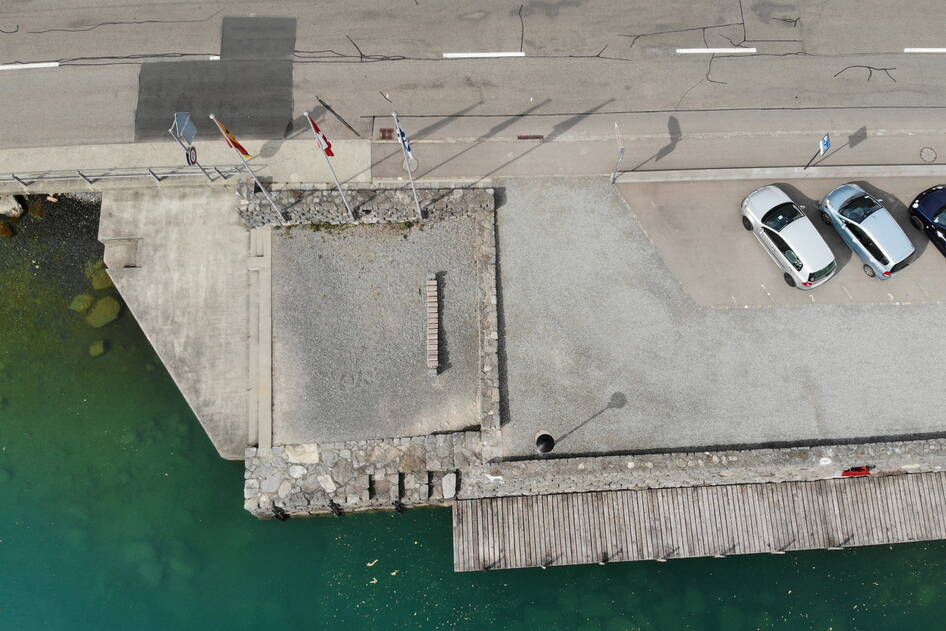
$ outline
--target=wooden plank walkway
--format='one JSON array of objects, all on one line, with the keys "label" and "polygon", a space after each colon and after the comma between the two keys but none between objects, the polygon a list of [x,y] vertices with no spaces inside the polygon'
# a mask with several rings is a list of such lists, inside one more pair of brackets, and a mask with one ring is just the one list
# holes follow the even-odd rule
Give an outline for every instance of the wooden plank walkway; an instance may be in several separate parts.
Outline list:
[{"label": "wooden plank walkway", "polygon": [[455,572],[508,568],[731,555],[900,543],[946,538],[946,471],[890,476],[833,479],[816,481],[596,492],[457,500],[453,510],[454,566]]}]

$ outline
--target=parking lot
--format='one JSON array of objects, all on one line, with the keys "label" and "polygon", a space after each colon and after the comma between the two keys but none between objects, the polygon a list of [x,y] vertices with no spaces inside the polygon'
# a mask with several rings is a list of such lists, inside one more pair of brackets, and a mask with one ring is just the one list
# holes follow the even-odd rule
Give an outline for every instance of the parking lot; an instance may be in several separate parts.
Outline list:
[{"label": "parking lot", "polygon": [[755,239],[740,226],[739,207],[745,196],[754,189],[770,183],[761,181],[704,182],[664,184],[619,184],[620,193],[632,208],[641,226],[685,290],[697,303],[708,306],[733,307],[820,303],[831,304],[921,303],[946,299],[946,260],[925,235],[910,227],[906,207],[920,191],[942,182],[918,178],[890,178],[858,183],[870,193],[885,202],[888,209],[917,248],[914,262],[894,278],[881,282],[867,277],[862,270],[862,264],[832,228],[820,222],[818,208],[822,197],[846,180],[813,179],[777,183],[806,213],[834,253],[839,266],[837,276],[811,292],[789,288],[783,281],[782,273]]},{"label": "parking lot", "polygon": [[918,248],[916,261],[891,280],[868,279],[837,236],[812,214],[820,197],[841,182],[809,180],[784,188],[806,210],[835,253],[841,269],[827,284],[810,293],[790,288],[756,239],[740,225],[739,206],[746,193],[768,182],[610,185],[606,178],[546,179],[504,181],[506,201],[497,214],[503,340],[501,360],[507,412],[502,433],[505,456],[533,455],[536,432],[547,432],[558,438],[555,453],[592,453],[904,437],[940,432],[942,326],[946,316],[946,259],[906,222],[903,203],[934,182],[911,179],[868,182],[865,188],[883,199]]}]

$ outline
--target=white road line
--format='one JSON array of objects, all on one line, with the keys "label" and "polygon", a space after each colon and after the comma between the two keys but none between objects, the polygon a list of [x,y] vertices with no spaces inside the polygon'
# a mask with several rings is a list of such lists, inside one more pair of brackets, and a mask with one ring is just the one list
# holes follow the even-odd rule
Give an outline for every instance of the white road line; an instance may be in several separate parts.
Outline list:
[{"label": "white road line", "polygon": [[679,54],[725,54],[756,53],[757,49],[755,48],[746,48],[738,47],[736,48],[677,48],[676,51]]},{"label": "white road line", "polygon": [[13,64],[0,65],[0,70],[28,69],[43,68],[48,68],[59,67],[60,63],[58,62],[41,62],[37,63]]},{"label": "white road line", "polygon": [[220,60],[220,56],[218,55],[209,55],[209,60],[213,60],[212,61],[216,60]]},{"label": "white road line", "polygon": [[905,53],[946,53],[946,48],[904,48],[903,51]]},{"label": "white road line", "polygon": [[443,58],[486,58],[509,57],[525,57],[525,52],[487,52],[479,53],[473,52],[475,53],[443,53]]}]

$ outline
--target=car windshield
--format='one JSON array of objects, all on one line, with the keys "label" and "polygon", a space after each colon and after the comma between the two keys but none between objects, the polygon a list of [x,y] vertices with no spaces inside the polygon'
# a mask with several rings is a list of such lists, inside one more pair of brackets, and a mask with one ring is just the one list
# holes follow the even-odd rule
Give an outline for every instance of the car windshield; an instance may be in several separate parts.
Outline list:
[{"label": "car windshield", "polygon": [[836,261],[831,261],[827,266],[822,269],[812,273],[809,276],[809,282],[813,283],[818,281],[830,275],[834,271],[836,267]]},{"label": "car windshield", "polygon": [[933,223],[942,228],[946,228],[946,207],[942,207],[939,212],[933,219]]},{"label": "car windshield", "polygon": [[763,224],[771,228],[777,232],[781,231],[787,225],[803,216],[800,210],[792,203],[783,203],[766,213],[762,219]]},{"label": "car windshield", "polygon": [[845,204],[840,211],[841,215],[854,222],[861,223],[872,214],[881,208],[880,204],[868,195],[862,195],[852,199]]}]

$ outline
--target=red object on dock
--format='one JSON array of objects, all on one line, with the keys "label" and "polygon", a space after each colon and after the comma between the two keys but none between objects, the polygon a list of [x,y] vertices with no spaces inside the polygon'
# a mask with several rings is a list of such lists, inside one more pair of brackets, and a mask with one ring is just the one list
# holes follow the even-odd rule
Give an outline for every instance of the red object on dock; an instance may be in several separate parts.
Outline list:
[{"label": "red object on dock", "polygon": [[868,465],[858,466],[852,467],[843,471],[841,475],[844,477],[857,477],[866,476],[870,475],[870,469],[874,467]]}]

